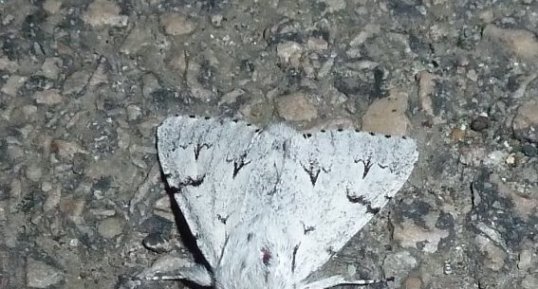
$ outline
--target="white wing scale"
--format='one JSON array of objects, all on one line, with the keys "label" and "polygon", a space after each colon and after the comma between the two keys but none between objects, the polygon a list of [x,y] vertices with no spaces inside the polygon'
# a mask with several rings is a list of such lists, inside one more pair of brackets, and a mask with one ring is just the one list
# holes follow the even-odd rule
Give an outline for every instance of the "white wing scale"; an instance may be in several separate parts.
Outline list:
[{"label": "white wing scale", "polygon": [[304,135],[284,125],[275,125],[263,130],[243,122],[224,119],[208,119],[179,116],[167,119],[158,129],[158,143],[159,159],[164,173],[170,186],[182,189],[175,198],[193,233],[197,238],[197,244],[213,269],[217,266],[229,232],[244,221],[264,212],[274,215],[278,223],[287,229],[296,248],[293,259],[295,284],[302,284],[307,277],[326,262],[334,252],[339,251],[396,193],[408,178],[418,157],[415,144],[412,140],[399,137],[388,137],[349,130],[333,130]]}]

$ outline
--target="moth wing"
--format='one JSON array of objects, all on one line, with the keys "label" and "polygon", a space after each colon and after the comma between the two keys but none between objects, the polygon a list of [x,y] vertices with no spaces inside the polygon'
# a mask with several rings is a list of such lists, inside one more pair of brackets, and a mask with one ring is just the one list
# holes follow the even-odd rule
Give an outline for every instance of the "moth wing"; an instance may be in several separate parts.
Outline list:
[{"label": "moth wing", "polygon": [[[312,134],[294,134],[287,146],[286,160],[282,167],[280,183],[278,190],[280,197],[273,202],[275,210],[282,222],[286,222],[295,242],[294,261],[294,274],[297,284],[301,282],[325,263],[337,252],[391,199],[407,180],[418,157],[414,141],[400,137],[390,137],[349,130],[320,132]],[[274,127],[278,132],[282,128]]]},{"label": "moth wing", "polygon": [[274,162],[281,162],[283,155],[272,147],[276,144],[273,135],[263,133],[261,129],[241,121],[195,118],[184,116],[167,118],[158,129],[158,152],[160,164],[169,186],[180,189],[174,197],[196,240],[199,248],[211,267],[216,268],[227,238],[228,233],[246,218],[250,218],[257,214],[261,205],[261,196],[268,195],[270,191],[275,190],[277,173]]}]

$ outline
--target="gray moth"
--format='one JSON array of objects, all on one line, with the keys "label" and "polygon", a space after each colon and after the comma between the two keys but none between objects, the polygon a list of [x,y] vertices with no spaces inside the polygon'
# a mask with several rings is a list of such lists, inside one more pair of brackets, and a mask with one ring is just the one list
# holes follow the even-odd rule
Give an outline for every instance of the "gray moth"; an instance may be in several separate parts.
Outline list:
[{"label": "gray moth", "polygon": [[322,266],[337,252],[394,196],[407,180],[418,157],[415,141],[407,138],[387,136],[349,130],[323,130],[313,133],[301,133],[284,124],[277,124],[262,128],[240,121],[223,118],[198,118],[190,116],[177,116],[166,119],[158,129],[158,155],[162,170],[170,187],[177,189],[174,197],[207,263],[181,268],[178,278],[218,289],[266,288],[271,289],[321,289],[343,284],[365,285],[372,281],[350,279],[341,275],[311,281],[308,277]]}]

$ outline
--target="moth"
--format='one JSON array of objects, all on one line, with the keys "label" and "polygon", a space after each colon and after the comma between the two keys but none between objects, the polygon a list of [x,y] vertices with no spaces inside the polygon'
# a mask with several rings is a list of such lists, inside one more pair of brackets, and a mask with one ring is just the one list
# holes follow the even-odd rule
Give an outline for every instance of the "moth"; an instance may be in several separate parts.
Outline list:
[{"label": "moth", "polygon": [[321,289],[343,284],[368,285],[368,280],[353,280],[341,275],[310,281],[308,277],[322,266],[337,252],[375,215],[386,205],[407,180],[418,157],[415,141],[404,137],[393,137],[349,130],[323,130],[313,133],[301,133],[284,124],[277,124],[262,128],[240,121],[223,118],[200,118],[189,116],[177,116],[166,119],[158,129],[158,158],[169,186],[178,190],[174,197],[207,263],[180,269],[180,278],[218,289]]}]

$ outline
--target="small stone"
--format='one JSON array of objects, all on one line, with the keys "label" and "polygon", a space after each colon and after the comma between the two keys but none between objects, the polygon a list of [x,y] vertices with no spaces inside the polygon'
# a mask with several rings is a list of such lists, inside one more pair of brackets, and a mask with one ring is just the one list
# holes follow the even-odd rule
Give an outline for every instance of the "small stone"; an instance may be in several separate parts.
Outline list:
[{"label": "small stone", "polygon": [[42,91],[37,91],[34,95],[37,104],[53,105],[61,103],[65,100],[63,98],[58,89],[50,89]]},{"label": "small stone", "polygon": [[514,132],[517,137],[522,140],[527,140],[534,143],[538,143],[538,100],[531,100],[524,103],[520,106],[514,119],[512,124]]},{"label": "small stone", "polygon": [[[519,217],[526,221],[536,216],[538,205],[538,195],[535,190],[528,192],[531,194],[522,194],[515,189],[500,176],[496,174],[490,174],[490,182],[497,187],[498,191],[502,197],[510,200],[513,206],[511,207],[513,212]],[[499,239],[502,237],[497,237],[495,238]],[[502,241],[496,241],[499,243]]]},{"label": "small stone", "polygon": [[148,74],[150,73],[146,74],[142,77],[142,93],[144,97],[150,99],[153,97],[153,93],[159,90],[161,87],[157,78],[154,74]]},{"label": "small stone", "polygon": [[10,96],[16,96],[19,89],[24,84],[27,79],[27,77],[16,75],[11,75],[13,76],[9,77],[5,84],[2,87],[0,91],[5,94],[9,95]]},{"label": "small stone", "polygon": [[43,210],[44,212],[48,212],[56,209],[58,206],[61,200],[61,191],[60,187],[57,187],[57,188],[49,190],[46,194],[47,196],[45,201],[43,205]]},{"label": "small stone", "polygon": [[416,277],[409,277],[405,280],[404,284],[404,288],[407,289],[421,289],[422,287],[422,281],[420,278]]},{"label": "small stone", "polygon": [[495,16],[493,11],[492,9],[489,9],[485,10],[480,13],[479,14],[479,18],[482,22],[487,24],[491,23],[494,19]]},{"label": "small stone", "polygon": [[522,152],[525,156],[530,157],[534,157],[538,156],[538,150],[535,145],[529,144],[524,144],[521,149]]},{"label": "small stone", "polygon": [[510,154],[510,156],[509,154],[505,160],[505,163],[509,165],[513,166],[515,165],[517,160],[516,159],[516,158],[514,154]]},{"label": "small stone", "polygon": [[441,239],[445,238],[449,236],[449,232],[445,230],[441,230],[437,228],[423,228],[417,225],[411,220],[404,220],[401,224],[397,224],[394,228],[394,239],[399,242],[402,247],[409,248],[417,248],[419,243],[423,245],[422,250],[426,252],[433,253],[438,250],[438,245]]},{"label": "small stone", "polygon": [[481,160],[484,164],[492,166],[500,166],[507,159],[508,155],[505,151],[497,150],[496,150],[489,153],[486,158]]},{"label": "small stone", "polygon": [[26,105],[22,107],[22,112],[24,116],[24,117],[28,122],[32,122],[36,120],[37,118],[37,112],[38,108],[34,105]]},{"label": "small stone", "polygon": [[403,272],[407,273],[413,270],[417,265],[417,259],[407,251],[398,251],[387,255],[383,261],[383,265],[385,273],[389,276],[398,276]]},{"label": "small stone", "polygon": [[483,263],[488,268],[494,271],[500,271],[504,265],[507,254],[500,248],[495,245],[490,239],[480,235],[475,238],[475,241],[482,252],[486,253],[486,258]]},{"label": "small stone", "polygon": [[326,11],[329,13],[332,13],[343,10],[346,8],[346,1],[344,0],[321,0],[321,2],[325,3],[326,7]]},{"label": "small stone", "polygon": [[46,58],[42,66],[41,67],[40,74],[48,78],[53,80],[57,79],[59,74],[61,70],[59,66],[61,65],[62,61],[60,58],[54,57],[48,57],[50,58]]},{"label": "small stone", "polygon": [[141,274],[141,276],[153,276],[157,273],[162,274],[168,272],[173,272],[179,268],[186,267],[190,267],[194,265],[195,261],[191,259],[180,256],[175,256],[171,254],[165,254],[156,259],[151,267],[145,270]]},{"label": "small stone", "polygon": [[83,212],[84,212],[86,201],[82,199],[73,199],[72,196],[67,195],[61,199],[59,208],[61,212],[65,214],[69,219],[75,221],[76,223],[80,219]]},{"label": "small stone", "polygon": [[362,130],[367,131],[392,135],[405,135],[410,126],[410,122],[405,113],[407,109],[408,95],[407,93],[402,91],[392,90],[389,96],[384,98],[379,99],[372,103],[369,107],[362,119]]},{"label": "small stone", "polygon": [[53,188],[51,183],[47,181],[43,181],[45,182],[42,182],[41,186],[41,190],[44,192],[48,192]]},{"label": "small stone", "polygon": [[478,76],[476,71],[472,69],[470,69],[467,73],[467,78],[474,82],[478,81]]},{"label": "small stone", "polygon": [[142,115],[142,110],[139,106],[135,105],[128,105],[127,108],[127,116],[129,121],[135,121],[139,119]]},{"label": "small stone", "polygon": [[151,233],[143,239],[142,243],[145,248],[154,252],[160,254],[167,252],[171,250],[170,242],[163,235],[159,233]]},{"label": "small stone", "polygon": [[36,164],[37,163],[33,163],[26,168],[25,176],[30,180],[36,182],[38,182],[42,176],[42,171],[41,167]]},{"label": "small stone", "polygon": [[456,142],[460,142],[464,140],[465,138],[465,129],[459,128],[453,128],[450,133],[450,137],[452,141]]},{"label": "small stone", "polygon": [[358,47],[360,46],[367,40],[371,37],[381,32],[381,26],[376,24],[368,24],[350,41],[349,45],[352,47]]},{"label": "small stone", "polygon": [[220,101],[219,100],[219,105],[226,104],[232,104],[236,103],[238,98],[246,93],[245,92],[245,91],[241,89],[235,89],[223,95]]},{"label": "small stone", "polygon": [[186,57],[186,53],[183,51],[170,51],[170,56],[166,64],[168,66],[174,70],[181,73],[182,74],[186,72],[188,59]]},{"label": "small stone", "polygon": [[170,206],[170,197],[166,196],[159,199],[155,202],[153,206],[155,215],[160,218],[165,219],[171,222],[175,222],[175,217]]},{"label": "small stone", "polygon": [[20,199],[22,195],[22,182],[17,178],[13,178],[10,184],[9,197],[12,199]]},{"label": "small stone", "polygon": [[50,14],[56,14],[60,9],[63,1],[57,0],[46,0],[43,4],[43,9]]},{"label": "small stone", "polygon": [[72,94],[77,94],[82,91],[82,90],[87,84],[90,78],[90,74],[86,71],[76,71],[67,78],[64,83],[63,90],[63,94],[66,95],[74,93]]},{"label": "small stone", "polygon": [[287,41],[278,44],[276,49],[277,51],[277,55],[279,58],[281,63],[288,65],[292,67],[299,67],[301,62],[300,61],[303,49],[299,43],[291,41]]},{"label": "small stone", "polygon": [[307,44],[306,45],[308,49],[313,51],[320,52],[321,52],[328,49],[328,43],[323,38],[311,37],[307,40]]},{"label": "small stone", "polygon": [[60,270],[43,262],[29,258],[27,261],[26,270],[26,286],[33,288],[46,288],[61,282],[64,278],[63,272]]},{"label": "small stone", "polygon": [[[95,216],[100,217],[112,217],[117,215],[117,212],[113,209],[90,209],[90,213]],[[98,190],[94,191],[97,192],[97,191]],[[98,199],[100,198],[95,198]]]},{"label": "small stone", "polygon": [[211,15],[210,20],[213,26],[217,27],[221,27],[222,25],[223,18],[224,18],[222,14],[213,14],[215,15]]},{"label": "small stone", "polygon": [[495,46],[500,46],[505,48],[512,53],[523,58],[534,62],[538,61],[538,41],[534,33],[528,30],[516,29],[506,29],[500,28],[492,24],[485,27],[482,33],[483,38],[495,43]]},{"label": "small stone", "polygon": [[521,283],[522,288],[525,289],[534,289],[538,288],[538,276],[529,274],[524,277]]},{"label": "small stone", "polygon": [[125,27],[128,22],[128,16],[120,15],[121,8],[115,3],[111,1],[103,0],[96,0],[88,6],[88,10],[86,12],[82,17],[83,21],[88,24],[95,27],[106,26]]},{"label": "small stone", "polygon": [[217,97],[216,93],[208,89],[206,89],[200,86],[192,86],[190,90],[192,97],[205,103],[209,103],[213,101]]},{"label": "small stone", "polygon": [[487,117],[483,116],[479,116],[473,120],[470,125],[471,129],[479,132],[488,128],[489,126],[489,120]]},{"label": "small stone", "polygon": [[164,28],[165,33],[173,36],[184,35],[192,33],[196,28],[195,24],[184,16],[180,14],[176,13],[172,13],[161,16],[161,24]]},{"label": "small stone", "polygon": [[57,154],[61,159],[68,160],[72,160],[76,153],[84,154],[88,154],[88,152],[82,148],[82,147],[75,143],[57,139],[51,141],[50,148],[52,152]]},{"label": "small stone", "polygon": [[[461,164],[478,167],[479,166],[483,165],[484,160],[488,157],[490,157],[486,155],[485,147],[477,147],[474,146],[470,147],[462,148],[461,153],[460,151],[461,156],[459,160]],[[491,158],[490,163],[495,163],[493,162],[499,163],[501,159],[492,159]],[[493,155],[497,158],[499,156]]]},{"label": "small stone", "polygon": [[8,57],[4,56],[0,56],[0,70],[4,70],[8,72],[13,73],[17,71],[18,69],[18,65],[16,61],[11,61]]},{"label": "small stone", "polygon": [[102,220],[98,226],[98,233],[103,237],[107,239],[110,239],[115,237],[122,233],[124,222],[120,217],[113,217]]},{"label": "small stone", "polygon": [[0,201],[0,222],[4,222],[7,221],[7,215],[9,203],[10,202],[6,200],[4,201]]},{"label": "small stone", "polygon": [[318,117],[318,113],[317,108],[310,102],[308,98],[304,93],[300,92],[296,92],[288,95],[283,96],[277,99],[277,111],[280,117],[288,121],[310,121]]},{"label": "small stone", "polygon": [[140,231],[150,234],[156,233],[160,233],[162,234],[170,232],[172,228],[174,223],[171,221],[165,218],[159,216],[153,215],[144,221],[140,226]]},{"label": "small stone", "polygon": [[347,267],[347,275],[349,276],[353,276],[357,273],[357,269],[355,265],[351,264],[350,263]]},{"label": "small stone", "polygon": [[533,256],[535,260],[537,258],[535,254],[529,249],[524,249],[520,252],[517,265],[519,270],[525,271],[526,270],[530,268],[533,264]]},{"label": "small stone", "polygon": [[433,104],[432,97],[435,92],[435,84],[436,76],[426,71],[421,71],[423,72],[418,73],[416,77],[418,81],[418,94],[422,110],[427,114],[432,117],[434,116]]}]

